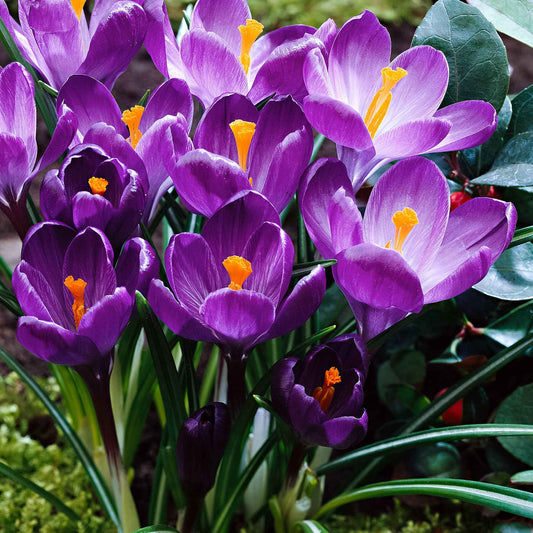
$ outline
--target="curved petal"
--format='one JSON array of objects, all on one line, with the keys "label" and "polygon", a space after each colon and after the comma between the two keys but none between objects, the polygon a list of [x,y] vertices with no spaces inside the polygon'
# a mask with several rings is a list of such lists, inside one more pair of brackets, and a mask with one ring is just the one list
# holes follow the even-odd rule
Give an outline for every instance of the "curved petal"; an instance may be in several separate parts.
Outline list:
[{"label": "curved petal", "polygon": [[72,221],[75,227],[79,230],[92,226],[105,232],[107,225],[113,214],[114,209],[111,203],[107,199],[102,196],[83,191],[76,194],[72,200]]},{"label": "curved petal", "polygon": [[345,416],[331,419],[325,422],[322,427],[324,432],[324,441],[329,443],[328,446],[337,449],[345,449],[359,442],[365,437],[368,423],[368,415],[364,409],[359,417],[353,416]]},{"label": "curved petal", "polygon": [[251,185],[239,165],[223,157],[208,152],[204,150],[195,150],[182,156],[171,172],[174,185],[181,199],[189,211],[210,217],[239,191],[251,189]]},{"label": "curved petal", "polygon": [[359,150],[366,150],[372,148],[373,145],[372,140],[363,119],[355,109],[339,100],[327,96],[311,95],[304,99],[304,109],[306,117],[315,129],[336,143],[345,146]]},{"label": "curved petal", "polygon": [[335,98],[334,90],[328,72],[324,55],[319,49],[313,49],[308,53],[304,65],[303,74],[305,85],[310,96],[320,95]]},{"label": "curved petal", "polygon": [[293,369],[299,360],[295,357],[282,358],[272,369],[271,388],[272,401],[275,411],[289,424],[290,420],[288,413],[289,397],[295,382],[295,378]]},{"label": "curved petal", "polygon": [[235,290],[225,288],[209,294],[200,309],[203,322],[215,332],[220,341],[233,351],[243,353],[247,350],[271,327],[275,317],[275,309],[271,300],[264,295],[243,289]]},{"label": "curved petal", "polygon": [[290,392],[288,403],[288,411],[291,424],[301,438],[308,444],[316,444],[314,441],[309,439],[307,435],[310,429],[314,428],[318,428],[327,420],[326,415],[322,410],[318,401],[313,396],[308,394],[302,384],[296,383]]},{"label": "curved petal", "polygon": [[24,189],[26,184],[31,178],[31,167],[29,166],[28,155],[23,140],[8,133],[0,133],[0,165],[2,176],[0,183],[0,202],[7,206],[8,205],[16,202],[20,197]]},{"label": "curved petal", "polygon": [[377,309],[369,305],[357,301],[347,295],[347,299],[356,319],[358,331],[364,341],[367,342],[407,316],[408,312],[395,308],[381,309]]},{"label": "curved petal", "polygon": [[110,89],[119,75],[125,71],[142,44],[146,33],[146,17],[143,10],[138,4],[127,1],[120,1],[115,4],[113,9],[99,25],[92,37],[87,56],[77,71],[78,74],[86,74],[99,80]]},{"label": "curved petal", "polygon": [[156,254],[148,242],[141,238],[134,238],[127,241],[122,250],[116,266],[117,285],[126,287],[129,293],[133,295],[137,289],[145,296],[148,291],[149,285],[152,279],[157,278],[159,271],[159,262]]},{"label": "curved petal", "polygon": [[424,302],[420,281],[417,275],[398,252],[382,248],[369,243],[363,243],[340,252],[337,256],[337,264],[333,266],[333,273],[338,285],[346,296],[352,299],[379,309],[396,308],[406,312],[419,312]]},{"label": "curved petal", "polygon": [[445,178],[435,163],[424,158],[415,157],[397,163],[381,176],[372,191],[365,212],[363,227],[364,240],[381,247],[394,242],[396,228],[393,221],[393,215],[407,207],[415,211],[418,221],[410,232],[402,246],[402,255],[413,270],[420,273],[432,263],[437,254],[446,230],[450,205],[448,185]]}]

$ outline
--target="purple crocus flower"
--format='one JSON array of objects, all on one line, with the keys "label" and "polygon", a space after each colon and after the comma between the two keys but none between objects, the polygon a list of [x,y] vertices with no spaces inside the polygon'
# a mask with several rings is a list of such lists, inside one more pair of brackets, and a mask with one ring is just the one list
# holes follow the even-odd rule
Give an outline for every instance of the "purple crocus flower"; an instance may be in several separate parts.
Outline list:
[{"label": "purple crocus flower", "polygon": [[123,243],[137,231],[145,206],[147,185],[145,175],[128,168],[117,159],[111,158],[99,146],[80,144],[70,151],[60,168],[47,172],[41,186],[41,209],[46,220],[55,220],[63,222],[79,230],[91,226],[102,230],[106,235],[115,249],[120,249]]},{"label": "purple crocus flower", "polygon": [[21,263],[17,266],[13,275],[13,288],[25,316],[18,319],[17,338],[22,345],[40,358],[52,363],[95,368],[100,372],[111,372],[113,348],[129,320],[133,307],[135,290],[146,286],[148,282],[157,272],[157,260],[149,245],[141,239],[126,243],[127,256],[115,270],[113,249],[104,234],[95,228],[87,228],[77,235],[73,229],[58,222],[45,222],[32,227],[23,243]]},{"label": "purple crocus flower", "polygon": [[103,82],[110,89],[119,75],[123,73],[143,43],[146,29],[146,17],[142,8],[136,3],[128,1],[108,2],[101,0],[96,0],[89,25],[83,11],[85,0],[45,0],[38,2],[30,0],[20,0],[18,10],[20,25],[11,17],[4,0],[0,0],[0,16],[25,59],[35,67],[52,87],[59,89],[70,75],[77,73],[91,75]]},{"label": "purple crocus flower", "polygon": [[76,117],[65,105],[58,108],[58,122],[51,140],[41,159],[37,163],[36,122],[36,112],[33,79],[20,63],[11,63],[0,72],[0,208],[8,217],[22,239],[29,228],[26,203],[30,183],[37,173],[55,161],[68,146],[76,130]]},{"label": "purple crocus flower", "polygon": [[369,362],[365,344],[355,335],[344,335],[324,345],[316,347],[303,359],[292,357],[283,359],[274,366],[272,375],[271,390],[273,405],[278,414],[294,429],[304,444],[344,449],[363,439],[366,433],[368,420],[363,404],[363,386]]},{"label": "purple crocus flower", "polygon": [[304,78],[309,95],[304,101],[304,111],[313,127],[336,143],[339,157],[346,165],[355,190],[359,189],[366,177],[386,162],[423,153],[452,151],[472,147],[485,142],[492,134],[497,124],[496,113],[491,104],[481,101],[464,101],[439,109],[447,88],[449,75],[447,62],[443,53],[428,46],[418,46],[405,51],[390,63],[391,41],[388,33],[372,12],[367,11],[347,21],[337,33],[327,60],[315,50],[310,52],[304,65]]},{"label": "purple crocus flower", "polygon": [[280,213],[295,193],[300,178],[308,163],[313,147],[313,136],[312,131],[299,105],[289,96],[271,99],[260,112],[249,99],[239,94],[233,94],[220,98],[207,110],[199,124],[193,142],[198,149],[181,157],[169,170],[180,198],[189,210],[209,217],[236,193],[243,190],[255,190],[262,193]]},{"label": "purple crocus flower", "polygon": [[102,83],[88,76],[76,75],[70,77],[59,92],[57,106],[66,105],[77,115],[79,123],[76,143],[90,142],[100,145],[110,156],[116,157],[147,180],[147,195],[143,218],[144,223],[149,221],[163,195],[173,185],[165,166],[175,163],[185,153],[193,149],[193,145],[188,135],[193,120],[193,103],[191,94],[185,82],[177,79],[172,79],[162,84],[151,94],[145,107],[138,105],[122,113],[110,91]]},{"label": "purple crocus flower", "polygon": [[178,45],[171,28],[164,3],[159,0],[145,2],[144,8],[150,21],[145,44],[156,66],[165,77],[180,77],[187,81],[193,94],[201,100],[205,107],[210,106],[216,98],[225,93],[236,93],[246,95],[255,103],[275,93],[281,95],[290,94],[299,102],[306,93],[302,77],[303,63],[308,52],[316,48],[327,54],[327,47],[336,32],[336,25],[330,19],[318,30],[310,26],[298,25],[285,27],[258,38],[264,28],[259,22],[252,19],[246,0],[199,0],[196,4],[190,20],[190,26]]},{"label": "purple crocus flower", "polygon": [[319,252],[325,257],[338,260],[332,270],[337,283],[346,296],[358,322],[359,331],[365,342],[412,312],[417,313],[426,304],[449,299],[465,291],[483,278],[490,267],[507,247],[513,235],[516,223],[516,211],[513,204],[489,198],[474,198],[450,212],[450,194],[446,179],[434,163],[422,157],[413,157],[397,163],[381,176],[371,193],[363,219],[355,203],[352,187],[344,165],[337,160],[321,159],[311,166],[302,179],[300,194],[300,207],[308,231]]}]

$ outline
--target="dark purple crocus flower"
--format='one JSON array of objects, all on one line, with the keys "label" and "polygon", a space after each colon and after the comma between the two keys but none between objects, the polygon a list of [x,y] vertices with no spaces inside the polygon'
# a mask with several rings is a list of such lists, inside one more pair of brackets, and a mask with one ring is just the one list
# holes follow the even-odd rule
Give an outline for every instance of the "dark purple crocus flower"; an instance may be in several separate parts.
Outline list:
[{"label": "dark purple crocus flower", "polygon": [[355,335],[344,335],[324,345],[316,347],[303,359],[292,357],[281,360],[273,368],[271,387],[271,392],[274,409],[296,432],[304,444],[344,449],[362,440],[366,433],[368,420],[366,411],[363,407],[363,387],[369,363],[368,355],[364,343]]},{"label": "dark purple crocus flower", "polygon": [[110,158],[99,146],[80,144],[70,151],[60,168],[47,172],[41,186],[41,209],[46,220],[56,220],[80,230],[90,226],[100,229],[106,234],[115,249],[120,249],[123,243],[137,231],[145,206],[147,185],[145,176],[127,167],[115,158]]},{"label": "dark purple crocus flower", "polygon": [[[76,114],[79,122],[76,143],[91,142],[99,145],[112,157],[116,157],[130,168],[134,169],[147,180],[147,195],[143,219],[146,224],[153,214],[161,197],[173,184],[165,165],[172,165],[185,153],[193,149],[193,145],[188,135],[193,120],[193,103],[191,94],[185,82],[177,79],[172,79],[162,84],[151,94],[145,107],[138,105],[122,113],[110,91],[102,83],[88,76],[76,75],[70,77],[59,92],[57,105],[67,105]],[[104,128],[101,123],[107,124],[109,128]]]},{"label": "dark purple crocus flower", "polygon": [[312,131],[299,105],[289,96],[271,99],[260,112],[248,98],[237,93],[219,98],[204,114],[197,128],[194,140],[195,147],[200,148],[185,155],[169,168],[176,189],[181,199],[189,210],[209,217],[238,191],[255,190],[263,194],[280,213],[295,193],[300,178],[308,163],[313,147],[313,136]]},{"label": "dark purple crocus flower", "polygon": [[279,216],[274,208],[265,198],[253,191],[245,191],[217,211],[206,223],[201,234],[183,233],[172,237],[166,252],[165,263],[172,292],[159,280],[154,280],[149,288],[148,299],[158,317],[174,332],[192,340],[215,342],[221,344],[226,352],[240,357],[258,343],[287,333],[299,327],[316,311],[325,291],[325,273],[321,266],[299,281],[291,293],[285,297],[291,277],[294,252],[290,238],[280,226]]},{"label": "dark purple crocus flower", "polygon": [[112,350],[129,320],[133,307],[135,290],[146,286],[151,278],[157,273],[157,260],[149,245],[141,239],[126,243],[127,256],[115,270],[113,249],[103,233],[93,228],[87,228],[78,234],[72,228],[56,222],[45,222],[32,227],[23,243],[21,263],[17,266],[13,275],[13,289],[25,316],[19,317],[17,337],[22,345],[41,359],[58,364],[96,368],[102,372],[110,372],[112,364]]},{"label": "dark purple crocus flower", "polygon": [[138,3],[127,1],[108,2],[101,0],[96,0],[89,25],[87,21],[83,9],[86,0],[44,0],[37,2],[30,0],[20,0],[18,10],[20,25],[11,17],[4,0],[0,0],[0,16],[25,59],[35,67],[52,87],[59,89],[71,74],[75,73],[91,75],[104,83],[107,87],[111,88],[118,76],[126,70],[130,62],[142,45],[146,30],[146,15]]},{"label": "dark purple crocus flower", "polygon": [[185,421],[180,429],[177,442],[177,458],[179,478],[184,491],[190,499],[203,498],[214,484],[217,470],[228,440],[231,428],[231,419],[226,404],[219,402],[212,402],[201,408]]},{"label": "dark purple crocus flower", "polygon": [[307,93],[303,83],[302,70],[307,53],[315,47],[325,54],[337,28],[331,19],[318,30],[309,26],[300,25],[284,27],[259,38],[264,26],[252,19],[246,0],[198,0],[191,17],[189,30],[185,33],[178,44],[171,28],[164,1],[145,1],[144,6],[149,22],[145,44],[156,66],[164,76],[182,78],[189,84],[192,93],[200,99],[206,108],[217,98],[226,93],[247,94],[254,104],[275,93],[279,95],[290,94],[299,102]]},{"label": "dark purple crocus flower", "polygon": [[356,205],[351,184],[344,166],[339,160],[321,159],[311,166],[302,179],[300,190],[300,208],[308,231],[319,252],[326,258],[335,258],[337,263],[332,270],[337,283],[346,296],[357,320],[360,334],[367,341],[412,312],[417,313],[427,304],[452,298],[471,287],[486,275],[490,267],[507,247],[513,235],[516,223],[516,210],[512,204],[490,198],[474,198],[450,212],[450,193],[446,179],[434,163],[422,157],[414,157],[399,162],[382,175],[371,193],[363,219]]},{"label": "dark purple crocus flower", "polygon": [[355,190],[359,188],[367,177],[386,162],[424,153],[453,151],[478,145],[484,142],[492,135],[497,122],[495,109],[488,103],[481,101],[464,101],[439,109],[447,88],[449,75],[447,62],[443,53],[428,46],[419,46],[408,49],[390,63],[391,42],[389,34],[372,12],[367,11],[347,21],[337,33],[328,58],[314,50],[309,53],[304,68],[304,78],[309,95],[304,102],[304,111],[313,127],[336,143],[339,157],[346,165]]},{"label": "dark purple crocus flower", "polygon": [[33,79],[20,63],[11,63],[0,72],[0,208],[8,217],[22,239],[23,239],[29,227],[26,205],[29,186],[36,174],[55,161],[68,146],[76,130],[76,116],[65,106],[59,106],[58,111],[58,122],[51,140],[41,159],[37,163],[36,122],[36,112]]}]

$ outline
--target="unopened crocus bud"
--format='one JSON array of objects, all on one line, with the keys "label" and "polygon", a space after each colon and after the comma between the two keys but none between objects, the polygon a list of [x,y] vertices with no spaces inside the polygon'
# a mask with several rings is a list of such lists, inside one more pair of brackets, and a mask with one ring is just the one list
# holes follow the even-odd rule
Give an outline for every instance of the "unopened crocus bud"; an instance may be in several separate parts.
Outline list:
[{"label": "unopened crocus bud", "polygon": [[463,204],[472,199],[472,197],[468,194],[464,192],[459,191],[452,193],[450,196],[450,212],[451,212],[458,207]]},{"label": "unopened crocus bud", "polygon": [[[463,399],[461,399],[455,403],[444,412],[442,413],[441,417],[445,425],[449,426],[460,425],[462,424],[463,416]],[[445,393],[447,389],[444,389],[436,394],[435,398],[436,398]]]},{"label": "unopened crocus bud", "polygon": [[218,467],[228,440],[231,426],[230,416],[227,406],[219,401],[208,404],[194,413],[191,418],[186,419],[179,432],[177,444],[177,461],[179,478],[183,488],[189,499],[195,499],[202,498],[214,484]]}]

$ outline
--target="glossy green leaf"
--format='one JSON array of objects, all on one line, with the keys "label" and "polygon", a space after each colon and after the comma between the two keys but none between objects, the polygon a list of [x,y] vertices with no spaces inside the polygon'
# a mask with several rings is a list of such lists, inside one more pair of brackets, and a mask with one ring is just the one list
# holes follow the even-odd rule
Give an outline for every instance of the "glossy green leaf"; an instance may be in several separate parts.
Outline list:
[{"label": "glossy green leaf", "polygon": [[176,529],[172,527],[164,525],[154,525],[146,527],[137,530],[132,533],[178,533],[180,532]]},{"label": "glossy green leaf", "polygon": [[513,238],[509,246],[510,247],[518,246],[518,245],[533,241],[533,226],[529,226],[529,227],[517,229],[514,234]]},{"label": "glossy green leaf", "polygon": [[452,445],[444,442],[436,442],[425,446],[417,447],[408,453],[405,463],[410,474],[416,477],[458,478],[462,475],[461,462],[461,456],[457,449]]},{"label": "glossy green leaf", "polygon": [[508,137],[513,137],[521,133],[533,131],[533,85],[530,85],[515,96],[512,101],[512,118],[507,133]]},{"label": "glossy green leaf", "polygon": [[495,26],[497,30],[533,48],[533,11],[530,0],[469,0],[469,3],[477,7],[490,22]]},{"label": "glossy green leaf", "polygon": [[515,474],[511,477],[511,482],[515,484],[522,484],[533,485],[533,470],[527,470],[525,471],[519,472]]},{"label": "glossy green leaf", "polygon": [[292,533],[330,533],[327,529],[318,522],[313,520],[306,520],[296,523],[292,529]]},{"label": "glossy green leaf", "polygon": [[478,9],[456,0],[439,0],[428,12],[417,29],[413,41],[413,45],[430,45],[444,53],[448,62],[450,74],[447,92],[442,103],[443,106],[466,100],[484,100],[490,102],[498,112],[506,98],[509,81],[509,71],[506,50],[494,27],[483,16]]},{"label": "glossy green leaf", "polygon": [[[498,423],[532,424],[533,420],[533,383],[519,388],[503,401],[498,409],[495,420]],[[499,437],[498,440],[505,449],[515,457],[530,466],[533,466],[533,437],[524,437],[510,439],[503,437]]]},{"label": "glossy green leaf", "polygon": [[533,331],[533,301],[529,301],[514,309],[502,317],[501,317],[483,329],[483,333],[501,344],[505,346],[509,346]]},{"label": "glossy green leaf", "polygon": [[503,252],[496,262],[490,269],[484,279],[474,286],[475,289],[483,293],[496,298],[513,301],[524,300],[528,300],[533,298],[533,243],[527,243],[511,248]]},{"label": "glossy green leaf", "polygon": [[525,491],[481,482],[453,479],[445,480],[437,478],[430,479],[412,479],[391,481],[364,486],[359,489],[342,494],[326,503],[313,518],[317,518],[342,506],[353,502],[373,498],[388,496],[397,496],[411,494],[435,496],[453,499],[497,509],[528,518],[533,518],[533,494]]}]

